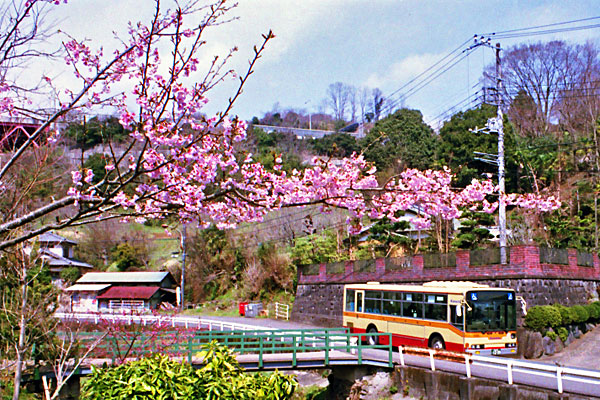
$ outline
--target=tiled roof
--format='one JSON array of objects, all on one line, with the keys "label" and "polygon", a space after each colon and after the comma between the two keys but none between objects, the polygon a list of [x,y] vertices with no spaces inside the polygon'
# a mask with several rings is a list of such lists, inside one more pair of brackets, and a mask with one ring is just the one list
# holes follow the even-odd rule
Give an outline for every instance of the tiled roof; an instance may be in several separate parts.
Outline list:
[{"label": "tiled roof", "polygon": [[40,253],[45,260],[48,265],[57,267],[70,266],[85,268],[92,268],[94,267],[90,264],[60,256],[46,249],[41,249]]},{"label": "tiled roof", "polygon": [[51,232],[47,232],[42,234],[38,237],[39,242],[56,243],[69,243],[75,245],[78,243],[74,241],[61,236]]},{"label": "tiled roof", "polygon": [[149,299],[161,288],[154,286],[148,287],[144,286],[113,286],[104,293],[96,297],[99,299]]},{"label": "tiled roof", "polygon": [[132,283],[151,283],[158,284],[164,280],[170,272],[91,272],[83,275],[76,283]]}]

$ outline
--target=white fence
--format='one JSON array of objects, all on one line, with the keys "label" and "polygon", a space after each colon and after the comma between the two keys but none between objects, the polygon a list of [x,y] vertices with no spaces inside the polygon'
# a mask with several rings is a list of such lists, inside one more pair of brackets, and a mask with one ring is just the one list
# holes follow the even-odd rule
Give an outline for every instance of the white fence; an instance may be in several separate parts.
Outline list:
[{"label": "white fence", "polygon": [[289,320],[290,314],[290,306],[287,304],[280,303],[276,302],[275,305],[275,318],[277,319],[281,318],[282,319]]},{"label": "white fence", "polygon": [[63,320],[71,320],[93,322],[97,324],[104,321],[109,323],[124,322],[128,324],[138,323],[144,325],[160,324],[164,326],[179,327],[213,330],[229,331],[238,330],[265,330],[269,328],[259,327],[261,326],[243,324],[223,321],[213,320],[203,318],[179,317],[156,315],[115,314],[81,313],[74,314],[66,313],[56,313],[55,316]]},{"label": "white fence", "polygon": [[[451,359],[455,362],[460,362],[464,364],[464,372],[467,378],[474,376],[486,377],[472,371],[475,366],[484,368],[489,371],[494,370],[502,371],[508,384],[520,383],[529,384],[525,382],[519,382],[515,380],[515,375],[534,377],[537,387],[558,391],[560,393],[568,392],[596,396],[600,395],[600,371],[574,368],[509,358],[489,356],[482,356],[465,353],[457,353],[439,350],[409,347],[400,346],[399,350],[400,363],[403,367],[409,363],[404,354],[424,356],[429,357],[429,367],[433,372],[437,369],[445,370],[443,361],[447,362]],[[439,357],[438,362],[436,366],[436,357]]]}]

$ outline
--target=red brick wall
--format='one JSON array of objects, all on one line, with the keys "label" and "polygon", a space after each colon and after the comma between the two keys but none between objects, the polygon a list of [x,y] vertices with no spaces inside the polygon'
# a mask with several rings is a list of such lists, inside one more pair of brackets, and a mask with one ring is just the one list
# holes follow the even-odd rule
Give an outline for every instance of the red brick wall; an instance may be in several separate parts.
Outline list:
[{"label": "red brick wall", "polygon": [[509,248],[509,260],[507,265],[486,265],[474,266],[470,264],[470,251],[456,251],[456,266],[451,267],[429,268],[424,267],[423,255],[418,254],[411,257],[409,267],[395,270],[388,269],[384,258],[375,260],[374,268],[370,267],[366,272],[354,272],[354,261],[348,261],[345,265],[345,272],[336,274],[326,274],[326,264],[320,264],[319,275],[305,275],[303,267],[298,269],[298,284],[341,283],[348,283],[374,281],[385,282],[423,282],[437,280],[483,280],[537,278],[595,280],[600,280],[600,262],[597,255],[594,255],[594,267],[577,265],[577,251],[572,249],[568,251],[568,265],[552,264],[541,264],[540,259],[540,249],[536,246],[514,246]]}]

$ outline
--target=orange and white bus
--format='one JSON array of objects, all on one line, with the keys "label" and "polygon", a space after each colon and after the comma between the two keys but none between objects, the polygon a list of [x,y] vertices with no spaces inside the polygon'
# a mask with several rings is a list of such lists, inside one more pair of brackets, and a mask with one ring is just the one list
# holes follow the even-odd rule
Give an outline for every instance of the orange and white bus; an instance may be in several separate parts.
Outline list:
[{"label": "orange and white bus", "polygon": [[[343,315],[343,326],[349,328],[352,333],[363,333],[386,332],[392,333],[392,346],[402,345],[428,347],[453,351],[495,355],[514,354],[517,349],[516,329],[517,325],[516,295],[514,290],[501,288],[492,288],[486,285],[469,282],[431,282],[420,285],[381,284],[377,282],[371,282],[364,284],[353,284],[345,285]],[[372,344],[376,344],[377,336],[366,337]],[[523,298],[518,298],[524,304]]]}]

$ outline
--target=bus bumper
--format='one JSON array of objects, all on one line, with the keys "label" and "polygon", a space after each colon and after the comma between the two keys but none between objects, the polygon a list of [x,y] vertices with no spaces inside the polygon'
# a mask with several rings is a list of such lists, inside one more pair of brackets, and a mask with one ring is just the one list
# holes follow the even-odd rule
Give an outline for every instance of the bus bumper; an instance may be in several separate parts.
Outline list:
[{"label": "bus bumper", "polygon": [[517,350],[516,346],[511,348],[499,348],[477,349],[466,349],[465,351],[470,354],[477,355],[495,356],[508,355],[517,355]]}]

